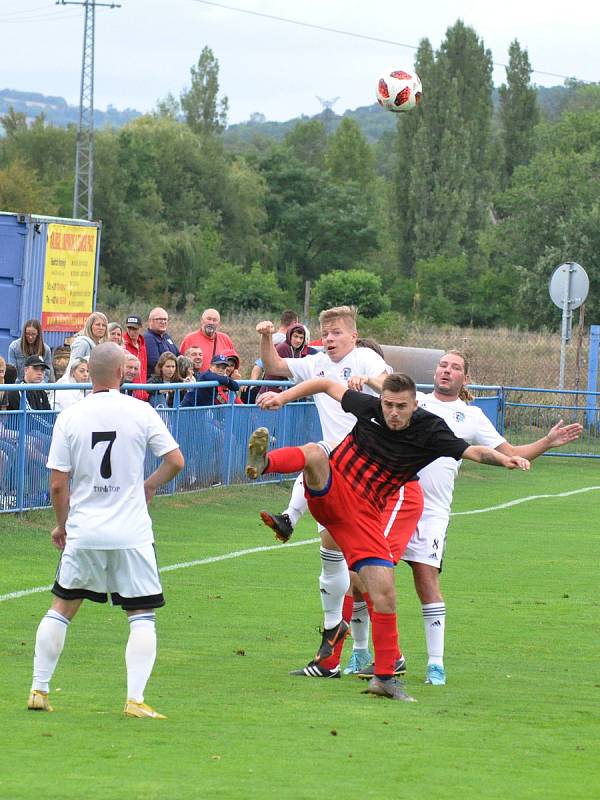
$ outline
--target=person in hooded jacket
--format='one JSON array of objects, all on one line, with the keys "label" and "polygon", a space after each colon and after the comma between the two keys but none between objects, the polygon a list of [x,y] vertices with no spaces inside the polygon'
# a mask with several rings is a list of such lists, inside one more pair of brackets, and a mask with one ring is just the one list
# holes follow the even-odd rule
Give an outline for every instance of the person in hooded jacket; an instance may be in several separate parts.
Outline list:
[{"label": "person in hooded jacket", "polygon": [[[240,366],[240,358],[237,352],[233,349],[229,349],[220,354],[227,359],[227,365],[224,369],[225,375],[232,380],[236,382],[242,378],[239,368]],[[219,385],[217,389],[215,397],[215,404],[227,404],[229,401],[229,389],[225,386]],[[239,404],[243,402],[236,393],[234,403]]]},{"label": "person in hooded jacket", "polygon": [[[280,357],[285,358],[303,358],[318,351],[307,344],[306,337],[306,328],[300,323],[294,323],[287,329],[285,342],[278,344],[275,348]],[[277,380],[288,381],[289,377],[267,373],[265,373],[263,380]],[[278,392],[282,391],[282,387],[275,387],[263,386],[258,394],[263,394],[268,391],[274,391]]]}]

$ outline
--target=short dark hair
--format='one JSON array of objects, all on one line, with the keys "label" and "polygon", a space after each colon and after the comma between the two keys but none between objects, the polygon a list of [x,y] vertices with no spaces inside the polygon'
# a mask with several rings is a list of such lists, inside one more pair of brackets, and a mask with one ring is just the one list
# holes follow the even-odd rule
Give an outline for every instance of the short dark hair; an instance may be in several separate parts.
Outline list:
[{"label": "short dark hair", "polygon": [[356,347],[368,348],[372,350],[378,354],[381,358],[385,360],[385,356],[381,347],[374,339],[365,337],[358,337],[356,341]]},{"label": "short dark hair", "polygon": [[290,309],[288,309],[281,313],[281,325],[288,327],[292,324],[299,321],[299,317],[297,313]]},{"label": "short dark hair", "polygon": [[384,379],[382,387],[382,394],[385,390],[395,393],[408,391],[414,396],[416,396],[416,386],[411,377],[403,373],[391,373]]}]

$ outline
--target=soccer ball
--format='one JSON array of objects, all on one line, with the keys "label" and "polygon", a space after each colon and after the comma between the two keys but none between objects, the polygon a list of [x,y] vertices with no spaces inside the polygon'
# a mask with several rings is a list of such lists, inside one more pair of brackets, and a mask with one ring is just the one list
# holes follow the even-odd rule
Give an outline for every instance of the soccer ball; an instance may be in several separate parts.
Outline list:
[{"label": "soccer ball", "polygon": [[403,112],[412,110],[419,104],[422,96],[422,86],[419,76],[414,72],[402,69],[395,69],[384,73],[378,80],[376,95],[378,103],[387,110],[393,112]]}]

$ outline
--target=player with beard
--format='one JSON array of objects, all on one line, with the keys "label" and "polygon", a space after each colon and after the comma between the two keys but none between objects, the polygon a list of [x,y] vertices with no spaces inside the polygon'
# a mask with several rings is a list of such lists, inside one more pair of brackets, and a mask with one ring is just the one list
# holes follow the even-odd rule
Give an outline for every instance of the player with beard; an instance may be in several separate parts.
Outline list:
[{"label": "player with beard", "polygon": [[[359,574],[372,608],[371,617],[375,655],[374,673],[368,688],[369,692],[396,700],[412,700],[394,676],[398,649],[394,572],[395,558],[385,534],[385,509],[390,498],[425,466],[441,456],[515,469],[529,469],[529,461],[519,456],[506,456],[491,448],[472,446],[454,435],[442,419],[417,407],[415,384],[409,376],[393,373],[383,380],[381,400],[346,388],[327,378],[311,380],[283,392],[262,396],[261,407],[274,410],[307,394],[325,394],[357,418],[357,423],[332,453],[325,442],[278,449],[268,453],[269,431],[262,427],[250,437],[246,475],[254,479],[265,473],[287,473],[303,470],[307,500],[311,513],[323,525],[342,551],[350,568]],[[336,644],[336,639],[324,637],[320,650],[332,652]]]},{"label": "player with beard", "polygon": [[[419,472],[419,480],[424,496],[424,509],[415,531],[401,557],[412,569],[415,588],[421,603],[428,657],[425,682],[432,685],[445,685],[446,677],[443,658],[444,652],[446,605],[440,589],[440,577],[455,481],[461,462],[451,458],[440,458]],[[469,381],[467,357],[457,350],[450,350],[442,356],[436,368],[433,379],[433,393],[417,393],[417,402],[420,407],[442,418],[455,435],[472,444],[487,446],[506,456],[521,456],[531,461],[549,449],[563,445],[578,438],[583,427],[577,423],[565,425],[561,419],[544,437],[530,444],[513,446],[497,431],[479,407],[464,402],[473,399],[466,387]],[[376,390],[381,386],[381,382],[355,376],[349,386],[359,389],[366,383]],[[357,672],[359,677],[372,677],[373,666]]]},{"label": "player with beard", "polygon": [[[357,348],[356,309],[347,305],[324,310],[319,319],[324,351],[301,359],[281,358],[272,344],[273,324],[268,320],[257,325],[257,331],[261,336],[261,358],[268,372],[293,378],[297,383],[315,378],[326,378],[334,381],[345,390],[352,375],[360,375],[363,365],[374,379],[383,379],[391,371],[381,356],[368,347]],[[322,643],[313,659],[304,667],[290,673],[297,676],[324,678],[337,678],[340,674],[340,655],[353,610],[353,598],[347,595],[350,584],[348,566],[338,545],[323,525],[319,525],[321,566],[319,581],[320,595],[324,616]],[[422,494],[417,481],[410,481],[389,497],[385,512],[390,545],[397,561],[411,535],[422,510]],[[329,442],[339,442],[350,432],[357,418],[344,410],[329,394],[317,393],[315,400],[324,439]],[[262,511],[263,522],[274,530],[278,539],[285,543],[293,531],[291,524],[284,516]],[[302,512],[305,507],[304,488],[301,474],[294,485],[291,504]],[[402,672],[402,653],[398,650],[396,660]],[[375,391],[365,386],[365,392],[374,397]],[[333,641],[335,645],[332,652],[326,643]],[[307,389],[304,396],[312,393]]]}]

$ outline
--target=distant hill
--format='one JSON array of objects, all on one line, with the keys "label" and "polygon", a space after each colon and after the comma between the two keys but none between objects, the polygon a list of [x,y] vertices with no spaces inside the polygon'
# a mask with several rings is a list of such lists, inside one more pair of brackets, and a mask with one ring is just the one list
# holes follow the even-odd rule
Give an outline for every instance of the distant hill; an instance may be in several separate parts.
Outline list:
[{"label": "distant hill", "polygon": [[[2,89],[0,93],[0,115],[7,113],[11,106],[15,111],[25,113],[29,124],[38,116],[43,113],[47,121],[59,127],[65,127],[71,124],[78,124],[79,108],[68,104],[63,97],[47,96],[39,93]],[[279,141],[301,120],[311,119],[306,115],[283,122],[268,121],[262,114],[253,114],[248,121],[230,125],[223,134],[224,140],[231,149],[243,148],[257,139],[268,139]],[[322,120],[330,132],[334,131],[345,116],[355,119],[367,139],[372,143],[376,142],[385,134],[395,130],[396,115],[383,112],[377,103],[352,110],[347,110],[339,115],[328,108],[313,118]],[[538,87],[538,95],[542,116],[554,121],[564,108],[572,89],[566,86]],[[132,120],[142,115],[142,112],[130,108],[120,111],[109,105],[106,111],[94,110],[94,123],[97,128],[108,127],[120,128]],[[494,89],[494,105],[498,103],[498,92]]]},{"label": "distant hill", "polygon": [[[79,117],[79,106],[68,105],[65,99],[61,97],[47,96],[39,93],[18,91],[4,88],[0,93],[0,114],[6,114],[11,106],[16,112],[24,112],[30,125],[37,116],[43,113],[47,121],[58,127],[66,127],[70,124],[78,125]],[[94,125],[99,128],[108,126],[121,127],[134,118],[141,116],[141,112],[133,109],[127,109],[120,111],[109,105],[106,111],[94,110]]]}]

